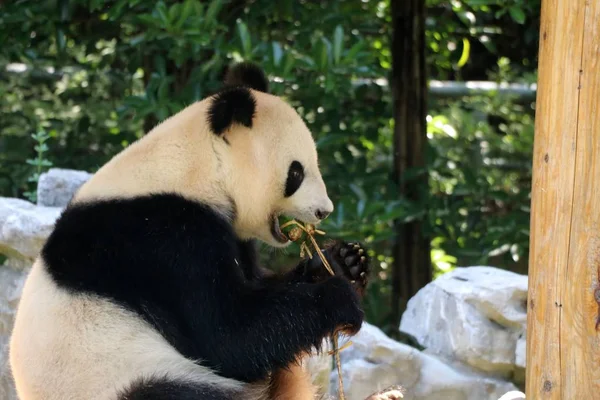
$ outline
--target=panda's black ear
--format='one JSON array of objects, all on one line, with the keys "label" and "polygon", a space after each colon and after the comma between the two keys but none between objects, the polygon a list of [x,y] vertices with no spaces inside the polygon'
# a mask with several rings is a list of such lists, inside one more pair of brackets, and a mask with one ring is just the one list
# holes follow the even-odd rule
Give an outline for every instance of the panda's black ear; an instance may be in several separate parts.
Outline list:
[{"label": "panda's black ear", "polygon": [[256,102],[254,97],[248,89],[243,87],[233,87],[224,89],[213,96],[208,111],[208,122],[213,133],[219,135],[223,134],[232,124],[237,123],[247,127],[251,129],[253,119],[256,109]]},{"label": "panda's black ear", "polygon": [[228,86],[246,86],[252,89],[266,93],[268,93],[269,87],[267,78],[263,70],[255,64],[248,62],[242,62],[229,67],[225,74],[224,83]]}]

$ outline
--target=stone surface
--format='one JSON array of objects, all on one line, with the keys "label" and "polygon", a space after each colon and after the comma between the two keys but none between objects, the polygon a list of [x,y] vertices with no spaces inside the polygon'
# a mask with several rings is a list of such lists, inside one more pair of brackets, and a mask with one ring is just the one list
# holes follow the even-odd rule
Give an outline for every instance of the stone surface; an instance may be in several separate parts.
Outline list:
[{"label": "stone surface", "polygon": [[[492,268],[474,267],[454,271],[433,282],[417,294],[410,302],[401,324],[402,330],[416,337],[428,349],[423,352],[390,339],[374,326],[365,324],[357,336],[352,338],[353,344],[341,353],[345,393],[348,400],[363,400],[373,393],[398,383],[405,388],[405,400],[499,400],[504,393],[511,399],[520,399],[515,386],[490,374],[514,377],[524,370],[527,277]],[[8,364],[8,342],[19,297],[29,267],[39,252],[60,213],[80,185],[90,176],[78,171],[52,170],[44,180],[49,193],[41,193],[40,204],[51,204],[57,207],[37,206],[21,199],[0,198],[0,253],[8,255],[9,259],[0,269],[0,399],[16,400]],[[332,365],[332,358],[326,354],[328,344],[323,354],[314,356],[305,361],[315,383],[333,396],[337,396],[337,371]],[[60,195],[50,194],[53,190],[62,191]]]},{"label": "stone surface", "polygon": [[327,354],[331,349],[330,343],[328,340],[324,340],[322,347],[322,352],[309,357],[304,361],[304,365],[311,375],[313,384],[317,386],[321,394],[325,394],[329,392],[329,379],[332,368],[331,356]]},{"label": "stone surface", "polygon": [[[513,384],[493,378],[477,374],[468,368],[449,364],[433,355],[420,352],[416,349],[393,340],[385,335],[380,329],[365,323],[361,330],[352,340],[353,344],[341,352],[342,372],[345,396],[349,400],[363,400],[371,394],[393,385],[401,385],[404,389],[404,400],[498,400],[503,394],[517,389]],[[337,395],[338,371],[334,369],[331,375],[330,385],[332,389],[332,394]]]},{"label": "stone surface", "polygon": [[527,276],[521,275],[491,267],[459,268],[440,277],[419,291],[408,303],[407,309],[402,318],[400,330],[414,336],[429,352],[460,361],[476,369],[500,376],[515,378],[522,376],[525,360],[526,303],[527,297]]},{"label": "stone surface", "polygon": [[8,344],[13,325],[14,316],[28,269],[23,269],[17,270],[7,266],[0,266],[0,399],[13,400],[17,400],[8,362]]},{"label": "stone surface", "polygon": [[0,253],[7,255],[11,258],[22,259],[32,262],[37,256],[43,244],[50,233],[56,220],[60,215],[62,208],[54,207],[43,207],[37,206],[24,200],[13,198],[0,198]]},{"label": "stone surface", "polygon": [[82,184],[86,182],[92,175],[92,174],[83,171],[54,168],[41,175],[38,183],[37,196],[38,205],[50,207],[65,207]]},{"label": "stone surface", "polygon": [[512,391],[503,395],[499,400],[522,400],[526,399],[525,395],[523,392],[517,391]]}]

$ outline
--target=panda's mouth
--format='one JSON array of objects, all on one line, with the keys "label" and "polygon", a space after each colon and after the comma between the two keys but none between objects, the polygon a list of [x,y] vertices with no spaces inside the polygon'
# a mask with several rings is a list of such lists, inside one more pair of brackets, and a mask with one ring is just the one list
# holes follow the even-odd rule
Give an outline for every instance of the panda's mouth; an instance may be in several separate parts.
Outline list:
[{"label": "panda's mouth", "polygon": [[280,225],[279,221],[279,217],[277,214],[273,214],[271,218],[271,233],[276,240],[280,243],[284,244],[288,242],[289,240],[282,231]]}]

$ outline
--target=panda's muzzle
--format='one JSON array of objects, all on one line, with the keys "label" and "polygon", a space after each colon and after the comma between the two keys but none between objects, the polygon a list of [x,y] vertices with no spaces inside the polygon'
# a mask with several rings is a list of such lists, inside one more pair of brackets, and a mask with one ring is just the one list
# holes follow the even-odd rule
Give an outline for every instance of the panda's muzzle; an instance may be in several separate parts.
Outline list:
[{"label": "panda's muzzle", "polygon": [[288,242],[288,238],[285,236],[281,230],[277,214],[273,214],[271,218],[271,232],[274,238],[279,242],[283,244]]}]

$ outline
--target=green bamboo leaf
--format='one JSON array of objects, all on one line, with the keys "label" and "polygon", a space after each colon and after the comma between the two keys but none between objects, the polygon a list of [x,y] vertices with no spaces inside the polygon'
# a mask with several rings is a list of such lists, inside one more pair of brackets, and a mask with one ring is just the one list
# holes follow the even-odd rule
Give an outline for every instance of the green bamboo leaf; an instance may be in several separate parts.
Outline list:
[{"label": "green bamboo leaf", "polygon": [[334,34],[333,49],[333,54],[334,64],[338,64],[340,60],[343,47],[344,32],[342,26],[338,25],[335,30]]},{"label": "green bamboo leaf", "polygon": [[195,14],[197,16],[202,16],[204,13],[204,4],[197,0],[192,0],[195,11],[194,15]]},{"label": "green bamboo leaf", "polygon": [[276,68],[280,65],[282,57],[283,57],[283,52],[281,46],[278,42],[272,42],[272,44],[273,64]]},{"label": "green bamboo leaf", "polygon": [[517,6],[513,6],[509,8],[509,15],[510,13],[512,19],[519,24],[524,24],[526,17],[524,12],[523,9]]},{"label": "green bamboo leaf", "polygon": [[168,96],[169,82],[167,79],[163,79],[159,85],[157,92],[157,96],[159,103],[162,102],[166,101],[166,100]]},{"label": "green bamboo leaf", "polygon": [[181,7],[181,4],[177,3],[171,6],[168,11],[169,24],[169,26],[171,22],[176,20],[178,15],[181,13],[179,11]]},{"label": "green bamboo leaf", "polygon": [[290,73],[295,64],[295,59],[293,55],[289,53],[287,53],[285,57],[284,65],[283,70],[283,75],[286,76]]},{"label": "green bamboo leaf", "polygon": [[367,196],[363,188],[356,184],[353,183],[349,185],[350,188],[362,202],[367,200]]},{"label": "green bamboo leaf", "polygon": [[161,2],[158,2],[155,8],[156,11],[162,23],[167,27],[171,24],[170,23],[167,12],[167,8],[164,2],[160,1]]},{"label": "green bamboo leaf", "polygon": [[182,8],[181,13],[177,22],[175,25],[176,28],[179,29],[183,26],[193,12],[194,10],[193,0],[187,0],[184,4]]},{"label": "green bamboo leaf", "polygon": [[469,60],[470,54],[470,43],[468,39],[464,38],[463,39],[463,51],[457,65],[460,68],[464,66],[467,62]]},{"label": "green bamboo leaf", "polygon": [[66,44],[66,37],[63,30],[59,28],[56,33],[57,48],[58,48],[60,52],[64,51]]},{"label": "green bamboo leaf", "polygon": [[145,35],[146,34],[142,33],[141,34],[134,36],[130,39],[129,44],[132,46],[136,46],[143,42],[145,39]]},{"label": "green bamboo leaf", "polygon": [[498,0],[468,0],[467,3],[472,6],[491,5],[497,4]]},{"label": "green bamboo leaf", "polygon": [[250,58],[252,52],[250,35],[247,27],[245,23],[240,20],[237,25],[238,30],[238,34],[242,45],[242,49],[245,57]]},{"label": "green bamboo leaf", "polygon": [[337,208],[337,212],[336,225],[341,227],[344,221],[344,203],[340,203],[338,207],[335,208]]},{"label": "green bamboo leaf", "polygon": [[154,65],[157,72],[161,77],[166,77],[167,74],[166,69],[166,62],[164,58],[157,55],[157,56],[154,57]]},{"label": "green bamboo leaf", "polygon": [[317,49],[317,54],[318,64],[321,71],[326,71],[329,61],[329,43],[326,38],[321,37]]},{"label": "green bamboo leaf", "polygon": [[222,0],[213,0],[209,6],[206,13],[205,17],[207,22],[211,25],[215,24],[217,21],[217,16],[221,9],[223,4]]},{"label": "green bamboo leaf", "polygon": [[366,202],[365,200],[360,200],[357,205],[357,216],[362,219],[365,208]]},{"label": "green bamboo leaf", "polygon": [[355,59],[356,55],[358,54],[360,50],[362,50],[365,44],[365,42],[361,40],[352,46],[348,51],[345,56],[345,62],[350,62]]}]

